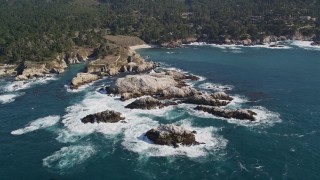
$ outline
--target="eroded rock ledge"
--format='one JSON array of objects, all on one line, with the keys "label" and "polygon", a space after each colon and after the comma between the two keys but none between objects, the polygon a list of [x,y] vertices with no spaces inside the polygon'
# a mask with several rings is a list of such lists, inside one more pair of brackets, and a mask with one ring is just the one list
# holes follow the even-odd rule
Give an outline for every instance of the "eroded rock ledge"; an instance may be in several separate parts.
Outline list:
[{"label": "eroded rock ledge", "polygon": [[191,146],[194,145],[199,145],[200,143],[196,141],[195,136],[196,131],[191,131],[175,125],[169,124],[171,125],[162,125],[154,129],[149,130],[145,135],[146,137],[154,143],[160,145],[164,145],[176,147],[179,147],[179,145]]},{"label": "eroded rock ledge", "polygon": [[224,93],[219,92],[210,95],[205,93],[204,94],[196,95],[193,96],[188,98],[188,99],[184,101],[185,103],[201,105],[218,106],[224,106],[228,105],[233,98]]},{"label": "eroded rock ledge", "polygon": [[177,103],[171,101],[165,102],[163,102],[154,98],[150,97],[145,97],[147,98],[143,98],[136,100],[128,105],[127,104],[126,108],[133,109],[145,109],[149,110],[159,108],[159,109],[163,108],[167,106],[173,105],[177,105]]},{"label": "eroded rock ledge", "polygon": [[256,113],[250,110],[245,109],[237,110],[232,110],[224,109],[216,107],[215,107],[198,106],[194,109],[197,110],[207,112],[211,114],[219,117],[228,118],[233,118],[243,120],[247,120],[254,121],[256,120],[255,116],[257,115]]},{"label": "eroded rock ledge", "polygon": [[99,122],[106,123],[115,123],[124,120],[125,118],[121,116],[121,113],[113,111],[107,110],[102,112],[89,115],[88,115],[80,120],[84,123],[101,123]]}]

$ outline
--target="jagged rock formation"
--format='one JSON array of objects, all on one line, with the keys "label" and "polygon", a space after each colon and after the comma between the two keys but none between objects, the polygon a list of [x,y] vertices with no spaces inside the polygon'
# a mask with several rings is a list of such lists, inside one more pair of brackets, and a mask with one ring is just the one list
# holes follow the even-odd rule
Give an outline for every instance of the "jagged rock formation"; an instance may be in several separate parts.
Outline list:
[{"label": "jagged rock formation", "polygon": [[180,143],[182,145],[188,146],[195,145],[199,145],[200,143],[196,141],[195,136],[195,131],[190,131],[181,127],[177,126],[170,124],[172,125],[162,125],[154,129],[149,130],[146,134],[146,137],[152,141],[154,143],[160,145],[164,145],[176,147],[179,147]]},{"label": "jagged rock formation", "polygon": [[211,93],[211,97],[213,97],[215,99],[222,100],[231,101],[234,99],[228,95],[224,92],[217,92],[212,94]]},{"label": "jagged rock formation", "polygon": [[[190,97],[184,101],[185,103],[201,105],[218,106],[225,106],[229,104],[231,102],[228,100],[222,100],[215,98],[215,96],[214,95],[204,94],[198,94],[200,95],[195,95]],[[221,96],[216,96],[219,97]]]},{"label": "jagged rock formation", "polygon": [[76,89],[80,86],[85,84],[90,83],[99,79],[99,76],[95,75],[96,74],[84,73],[78,73],[77,76],[72,79],[71,86],[72,89]]},{"label": "jagged rock formation", "polygon": [[159,95],[163,98],[167,99],[174,98],[184,98],[189,97],[200,94],[197,90],[191,87],[187,86],[179,87],[180,86],[174,87],[176,86],[170,86],[159,93]]},{"label": "jagged rock formation", "polygon": [[164,72],[166,73],[165,74],[173,77],[174,79],[179,81],[184,80],[199,80],[199,77],[192,75],[188,75],[180,71],[172,70],[168,70]]},{"label": "jagged rock formation", "polygon": [[128,94],[132,94],[132,96],[134,96],[138,97],[144,95],[153,95],[158,93],[156,92],[162,91],[172,86],[176,86],[178,83],[170,76],[164,75],[160,76],[156,76],[147,74],[143,74],[141,75],[129,75],[123,78],[119,78],[116,82],[110,89],[112,92],[126,96],[128,96]]},{"label": "jagged rock formation", "polygon": [[89,115],[88,115],[80,120],[84,123],[101,123],[99,122],[108,123],[115,123],[121,121],[125,119],[124,117],[121,117],[121,113],[113,111],[107,110],[102,112]]},{"label": "jagged rock formation", "polygon": [[230,110],[214,107],[198,106],[194,109],[197,110],[207,112],[216,116],[226,118],[233,118],[243,120],[247,120],[254,121],[256,120],[255,117],[257,114],[254,112],[250,110],[245,109],[239,110]]},{"label": "jagged rock formation", "polygon": [[181,78],[187,78],[187,76],[182,76],[171,72],[171,74],[163,73],[157,73],[137,75],[129,75],[123,78],[119,78],[114,85],[108,88],[108,92],[116,94],[120,94],[122,100],[127,100],[133,98],[139,97],[145,95],[157,95],[161,97],[166,99],[173,98],[182,98],[192,96],[199,93],[198,91],[191,87],[187,86],[182,82]]},{"label": "jagged rock formation", "polygon": [[150,97],[145,97],[147,98],[143,98],[136,100],[128,105],[127,104],[126,108],[133,109],[145,109],[149,110],[151,109],[162,108],[166,106],[173,105],[177,105],[177,103],[173,102],[163,102],[154,98]]}]

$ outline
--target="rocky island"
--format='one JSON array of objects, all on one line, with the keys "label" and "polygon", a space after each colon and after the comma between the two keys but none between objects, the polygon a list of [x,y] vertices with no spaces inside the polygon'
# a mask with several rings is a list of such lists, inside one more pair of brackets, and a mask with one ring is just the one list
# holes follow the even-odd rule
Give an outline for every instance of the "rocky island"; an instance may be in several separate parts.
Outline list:
[{"label": "rocky island", "polygon": [[99,122],[106,123],[115,123],[124,120],[125,118],[121,116],[121,113],[113,111],[112,111],[107,110],[102,112],[89,115],[81,119],[82,122],[85,123],[101,123]]},{"label": "rocky island", "polygon": [[146,132],[145,136],[149,139],[154,143],[159,145],[163,145],[172,146],[176,148],[180,145],[187,146],[195,145],[199,145],[200,143],[196,141],[195,135],[196,133],[195,131],[191,131],[175,125],[170,124],[168,125],[162,125],[154,129],[152,129],[147,132]]}]

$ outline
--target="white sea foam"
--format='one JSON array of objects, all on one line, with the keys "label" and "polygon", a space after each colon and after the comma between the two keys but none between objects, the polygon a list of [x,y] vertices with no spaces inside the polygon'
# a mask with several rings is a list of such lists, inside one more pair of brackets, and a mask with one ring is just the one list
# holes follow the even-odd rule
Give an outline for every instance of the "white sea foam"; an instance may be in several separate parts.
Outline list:
[{"label": "white sea foam", "polygon": [[204,42],[193,42],[189,44],[186,45],[197,46],[204,46],[208,44]]},{"label": "white sea foam", "polygon": [[[275,49],[291,49],[292,47],[286,45],[275,43],[271,43],[269,44],[259,45],[249,46],[247,47],[254,48],[260,48]],[[273,47],[271,46],[274,45],[279,45],[275,47]]]},{"label": "white sea foam", "polygon": [[60,119],[60,116],[47,116],[47,117],[36,119],[38,120],[33,121],[26,126],[26,127],[19,129],[16,130],[11,132],[12,135],[21,135],[30,132],[35,131],[39,129],[43,129],[54,125],[58,123]]},{"label": "white sea foam", "polygon": [[241,51],[244,46],[240,45],[236,45],[232,44],[231,45],[225,44],[220,45],[218,44],[209,44],[209,46],[216,48],[222,49],[224,51],[222,52],[230,53],[234,53],[236,54],[243,53],[243,51]]},{"label": "white sea foam", "polygon": [[[125,106],[130,103],[134,101],[135,99],[130,100],[122,103],[119,99],[121,97],[112,97],[95,92],[90,92],[83,101],[71,106],[66,109],[67,113],[63,118],[62,122],[67,129],[65,131],[61,131],[57,139],[62,142],[72,142],[79,136],[87,135],[92,133],[97,132],[112,136],[123,132],[124,129],[136,123],[138,119],[144,119],[138,116],[140,114],[149,114],[153,116],[160,116],[164,115],[167,111],[174,107],[167,107],[163,109],[158,109],[147,111],[126,109]],[[85,124],[81,122],[81,119],[88,115],[104,111],[107,110],[113,110],[119,112],[121,112],[127,123],[92,123]]]},{"label": "white sea foam", "polygon": [[288,42],[290,45],[305,49],[306,50],[316,50],[320,51],[320,46],[313,46],[311,45],[312,41],[288,41]]},{"label": "white sea foam", "polygon": [[64,85],[64,87],[65,87],[67,92],[72,93],[76,93],[81,92],[85,90],[93,84],[93,81],[92,83],[86,84],[81,86],[76,89],[71,89],[70,85]]},{"label": "white sea foam", "polygon": [[50,81],[57,80],[57,78],[56,76],[48,75],[47,76],[39,78],[34,78],[29,80],[21,81],[14,81],[9,83],[3,87],[3,90],[9,92],[19,91],[20,90],[27,89],[35,85],[41,84],[45,84],[49,82]]},{"label": "white sea foam", "polygon": [[[113,137],[118,134],[123,133],[124,135],[124,140],[122,145],[129,150],[147,156],[160,156],[183,155],[190,157],[196,157],[208,155],[209,151],[214,151],[225,146],[226,141],[214,135],[214,128],[200,128],[192,127],[184,121],[181,123],[184,127],[198,131],[197,132],[197,141],[204,142],[207,144],[193,147],[181,147],[176,149],[171,147],[154,145],[154,144],[146,142],[142,135],[149,130],[159,125],[158,121],[152,120],[152,116],[167,117],[175,107],[171,106],[162,109],[148,110],[142,110],[134,109],[134,110],[123,108],[128,104],[135,100],[134,99],[124,102],[119,101],[118,97],[112,97],[94,92],[90,92],[84,100],[66,109],[67,113],[63,118],[63,122],[66,128],[65,130],[59,131],[59,135],[57,139],[61,142],[75,142],[83,137],[92,133],[97,132],[104,134],[109,137]],[[86,115],[103,111],[108,109],[109,110],[114,110],[121,113],[123,117],[126,117],[126,123],[105,123],[83,124],[80,119],[86,116]]]},{"label": "white sea foam", "polygon": [[[245,47],[250,48],[259,48],[276,49],[291,49],[292,47],[286,45],[280,44],[283,42],[278,42],[274,43],[266,44],[262,45],[246,46],[242,45],[228,44],[215,44],[197,43],[192,43],[189,45],[194,46],[208,46],[216,48],[223,49],[225,53],[226,52],[237,53],[242,53],[241,49]],[[281,46],[272,47],[272,45],[279,45]]]},{"label": "white sea foam", "polygon": [[16,98],[22,94],[2,94],[4,95],[0,95],[0,104],[5,104],[13,102],[15,99]]},{"label": "white sea foam", "polygon": [[242,104],[247,102],[249,101],[246,97],[238,95],[233,95],[231,96],[233,99],[226,107],[230,109],[237,109],[242,108]]},{"label": "white sea foam", "polygon": [[192,158],[200,157],[202,156],[206,156],[219,150],[224,148],[228,141],[216,135],[217,129],[212,127],[204,128],[192,127],[187,120],[184,120],[177,123],[187,129],[193,130],[197,131],[196,138],[197,141],[205,143],[205,144],[187,147],[188,146],[181,146],[176,148],[169,146],[163,146],[154,144],[143,135],[148,130],[155,127],[157,124],[153,122],[147,123],[142,122],[125,130],[125,135],[124,140],[122,144],[125,148],[129,150],[140,154],[141,155],[149,157],[152,156],[186,156]]},{"label": "white sea foam", "polygon": [[60,150],[55,152],[50,156],[47,157],[43,159],[43,166],[54,169],[59,170],[67,170],[81,164],[88,159],[93,155],[97,152],[96,151],[93,146],[89,145],[81,145],[77,146],[62,147]]},{"label": "white sea foam", "polygon": [[168,51],[167,50],[166,54],[174,54],[176,52]]},{"label": "white sea foam", "polygon": [[235,87],[231,85],[224,85],[212,83],[207,83],[209,82],[201,84],[199,86],[200,89],[207,90],[222,91],[229,91],[233,89]]}]

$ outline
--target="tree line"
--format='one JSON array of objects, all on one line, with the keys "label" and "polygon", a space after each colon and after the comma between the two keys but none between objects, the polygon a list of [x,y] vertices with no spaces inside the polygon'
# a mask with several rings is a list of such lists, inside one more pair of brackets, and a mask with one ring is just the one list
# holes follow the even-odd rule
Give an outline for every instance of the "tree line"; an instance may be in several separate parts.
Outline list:
[{"label": "tree line", "polygon": [[179,39],[194,38],[209,42],[215,42],[222,36],[227,36],[233,39],[243,39],[249,36],[253,39],[257,39],[267,35],[286,36],[292,36],[297,30],[306,36],[315,34],[319,36],[320,28],[320,1],[306,0],[190,0],[102,0],[0,0],[0,62],[14,62],[27,60],[44,61],[54,59],[57,53],[67,51],[76,46],[100,47],[105,41],[104,36],[108,34],[119,35],[130,35],[139,37],[148,43],[161,43]]}]

